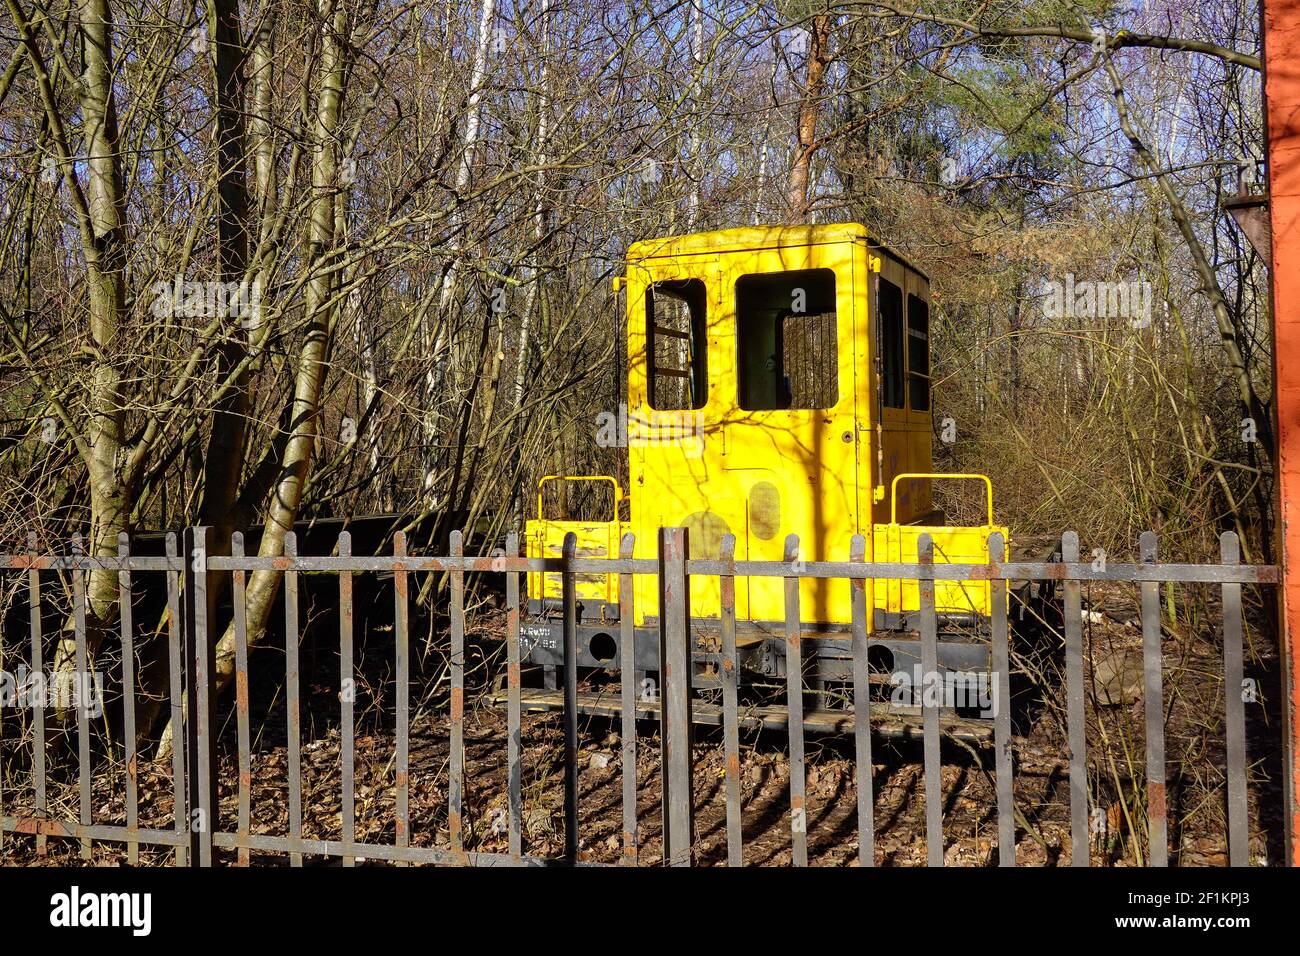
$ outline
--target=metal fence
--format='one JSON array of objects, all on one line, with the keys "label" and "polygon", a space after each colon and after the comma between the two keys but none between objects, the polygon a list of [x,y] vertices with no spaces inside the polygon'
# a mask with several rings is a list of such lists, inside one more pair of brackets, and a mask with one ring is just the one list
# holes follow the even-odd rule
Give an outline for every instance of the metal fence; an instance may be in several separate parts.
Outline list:
[{"label": "metal fence", "polygon": [[[578,672],[576,574],[618,574],[621,614],[618,661],[621,705],[622,865],[638,864],[641,841],[637,802],[638,699],[633,652],[633,576],[655,575],[660,595],[660,707],[663,862],[678,866],[694,862],[691,664],[698,658],[688,607],[690,579],[712,577],[720,586],[720,666],[728,865],[741,865],[743,843],[736,631],[736,578],[783,578],[790,833],[793,864],[808,863],[802,641],[799,582],[802,578],[847,579],[852,593],[853,711],[847,715],[855,745],[859,863],[873,866],[875,834],[868,661],[871,633],[866,580],[919,581],[921,667],[937,670],[936,581],[992,580],[991,670],[1000,701],[1010,700],[1007,581],[1050,581],[1064,584],[1065,693],[1068,721],[1071,858],[1075,866],[1089,863],[1089,822],[1081,584],[1098,581],[1133,582],[1140,586],[1145,712],[1145,768],[1149,863],[1168,864],[1160,583],[1212,584],[1221,588],[1229,863],[1248,864],[1246,729],[1242,696],[1243,660],[1242,585],[1277,583],[1276,567],[1241,565],[1236,535],[1223,534],[1218,564],[1158,564],[1156,535],[1143,534],[1138,564],[1080,562],[1078,537],[1064,534],[1059,562],[1007,562],[1000,534],[990,535],[988,564],[936,564],[929,536],[921,538],[920,564],[867,563],[865,539],[853,537],[849,562],[798,561],[798,540],[788,538],[784,561],[736,560],[729,535],[718,559],[690,559],[685,528],[662,529],[657,558],[633,558],[633,538],[624,537],[618,558],[579,557],[571,534],[561,558],[521,558],[516,535],[508,538],[504,553],[465,557],[458,532],[446,556],[411,556],[400,533],[390,556],[354,557],[346,531],[329,556],[300,556],[291,533],[280,556],[247,556],[242,535],[235,534],[229,556],[211,553],[207,528],[167,535],[164,556],[134,556],[124,535],[116,557],[87,557],[78,538],[67,555],[0,555],[0,570],[24,573],[30,617],[29,662],[34,673],[48,664],[41,622],[42,575],[62,571],[70,577],[77,669],[87,670],[86,576],[97,569],[118,572],[125,783],[124,824],[95,821],[91,779],[105,770],[93,760],[86,707],[76,714],[78,818],[69,820],[48,806],[47,711],[38,701],[18,745],[30,749],[29,779],[0,806],[0,833],[34,835],[41,853],[49,838],[79,841],[82,858],[90,859],[92,840],[125,843],[132,864],[142,846],[174,848],[176,864],[212,865],[215,850],[234,850],[237,863],[248,864],[250,852],[286,854],[294,866],[306,856],[431,864],[526,865],[583,863],[579,849]],[[323,572],[337,576],[341,689],[354,679],[353,575],[392,573],[395,597],[392,658],[396,676],[393,841],[360,841],[356,835],[355,716],[351,695],[339,694],[341,840],[304,838],[300,667],[299,574]],[[524,854],[520,574],[559,571],[563,579],[564,851],[553,859]],[[505,576],[507,851],[486,853],[467,848],[465,821],[465,578],[468,573]],[[449,578],[450,684],[446,846],[412,846],[410,807],[410,585],[413,574],[443,572]],[[260,571],[283,575],[288,825],[281,834],[252,833],[249,642],[247,614],[249,575]],[[133,574],[161,573],[166,581],[170,717],[177,732],[172,761],[174,825],[166,829],[140,828],[136,743],[136,657],[132,605]],[[232,820],[219,814],[214,686],[216,634],[211,626],[210,575],[228,572],[233,602],[235,719],[237,723],[237,808]],[[1009,706],[997,708],[993,724],[998,862],[1016,864],[1013,739]],[[940,708],[923,706],[923,779],[928,864],[944,865]]]}]

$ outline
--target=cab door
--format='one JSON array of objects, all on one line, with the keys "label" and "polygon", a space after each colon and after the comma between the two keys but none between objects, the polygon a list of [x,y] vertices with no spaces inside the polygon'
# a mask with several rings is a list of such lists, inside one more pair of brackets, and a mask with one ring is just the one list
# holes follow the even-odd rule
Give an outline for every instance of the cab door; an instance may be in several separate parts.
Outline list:
[{"label": "cab door", "polygon": [[[906,273],[905,306],[905,327],[907,374],[907,430],[908,436],[907,471],[915,473],[933,473],[933,431],[930,365],[930,308],[928,280],[913,269]],[[908,498],[906,510],[900,494],[899,513],[907,512],[913,521],[927,521],[932,524],[932,483],[929,479],[900,482],[900,489],[905,484],[911,484],[906,490]]]},{"label": "cab door", "polygon": [[[626,420],[632,524],[636,538],[636,557],[657,557],[660,527],[687,526],[691,557],[717,557],[724,528],[712,515],[724,503],[718,478],[721,471],[717,376],[718,261],[713,255],[680,255],[644,260],[629,265],[627,290],[628,392]],[[692,615],[718,617],[717,581],[701,578],[692,583]],[[636,579],[637,621],[659,614],[657,584],[651,576],[639,575]]]},{"label": "cab door", "polygon": [[[870,303],[874,312],[873,330],[876,418],[872,436],[875,440],[873,468],[873,521],[881,524],[889,522],[892,512],[890,494],[895,475],[932,472],[929,345],[929,291],[924,277],[886,254],[878,258],[879,270],[872,273],[874,288]],[[899,483],[897,515],[901,524],[921,520],[931,511],[930,479],[908,479]]]},{"label": "cab door", "polygon": [[873,254],[864,238],[855,243],[853,266],[855,295],[853,320],[856,486],[857,514],[856,531],[867,539],[869,560],[872,537],[873,499],[880,482],[884,467],[879,455],[880,444],[877,427],[881,408],[877,366],[877,319],[876,294],[880,257]]},{"label": "cab door", "polygon": [[[746,554],[750,560],[782,560],[786,535],[798,534],[802,560],[845,560],[857,523],[857,423],[855,403],[854,294],[853,245],[852,241],[724,253],[720,265],[720,318],[729,331],[717,382],[728,406],[719,408],[723,442],[722,461],[737,508],[731,526],[742,528]],[[805,579],[801,584],[801,616],[807,621],[838,622],[847,616],[847,604],[833,582]],[[745,582],[747,617],[776,623],[784,618],[783,582],[777,578],[753,578]]]},{"label": "cab door", "polygon": [[[874,297],[876,354],[874,368],[877,379],[877,416],[875,424],[876,447],[873,504],[873,522],[889,523],[891,507],[889,496],[894,475],[910,471],[912,438],[907,403],[906,322],[905,306],[907,286],[906,272],[900,263],[888,256],[881,256],[879,269],[874,275]],[[908,513],[900,508],[900,516]]]}]

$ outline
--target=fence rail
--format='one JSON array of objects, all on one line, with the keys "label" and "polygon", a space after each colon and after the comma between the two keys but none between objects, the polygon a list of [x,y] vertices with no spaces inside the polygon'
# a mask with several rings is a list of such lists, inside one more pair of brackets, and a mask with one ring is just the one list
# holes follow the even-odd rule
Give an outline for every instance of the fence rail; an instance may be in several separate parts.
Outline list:
[{"label": "fence rail", "polygon": [[[167,535],[163,556],[134,556],[124,535],[116,555],[87,556],[78,537],[67,554],[0,554],[0,569],[25,575],[30,625],[27,659],[33,673],[43,673],[51,657],[42,625],[42,572],[64,572],[71,577],[73,632],[77,672],[89,671],[86,575],[97,570],[118,572],[126,825],[95,822],[92,792],[95,767],[87,710],[79,706],[76,721],[77,819],[61,819],[48,803],[50,715],[44,702],[33,706],[20,746],[31,750],[29,777],[13,813],[0,806],[0,833],[35,835],[38,853],[46,852],[48,838],[77,840],[84,860],[97,840],[125,843],[134,865],[141,845],[174,849],[177,864],[212,865],[215,850],[234,850],[237,864],[248,865],[251,852],[287,853],[291,865],[302,865],[305,856],[433,864],[534,865],[580,863],[579,725],[576,574],[617,574],[620,603],[618,669],[621,710],[621,864],[640,863],[642,836],[637,804],[638,709],[632,608],[634,575],[654,575],[659,587],[663,862],[689,866],[695,848],[691,670],[696,654],[688,601],[692,578],[716,579],[719,589],[720,674],[727,864],[741,865],[743,852],[736,578],[784,578],[790,837],[793,864],[809,863],[802,656],[806,630],[800,611],[800,578],[843,579],[851,582],[852,702],[859,864],[875,865],[875,834],[868,653],[872,638],[867,580],[916,580],[920,587],[919,640],[923,672],[938,671],[935,581],[994,581],[989,637],[998,700],[1010,701],[1010,635],[1006,581],[1041,581],[1062,583],[1072,865],[1090,863],[1082,584],[1101,581],[1137,583],[1140,587],[1148,863],[1169,864],[1160,583],[1217,584],[1222,600],[1227,838],[1229,864],[1248,864],[1247,754],[1244,710],[1242,585],[1275,585],[1276,567],[1242,565],[1236,535],[1224,533],[1218,564],[1159,564],[1155,534],[1143,534],[1138,563],[1081,562],[1077,536],[1068,532],[1061,540],[1061,561],[1004,561],[1005,541],[991,534],[988,564],[937,563],[929,536],[921,537],[919,564],[868,562],[864,538],[852,538],[849,562],[800,561],[797,538],[786,540],[784,561],[734,559],[735,539],[727,535],[717,558],[690,559],[686,528],[661,529],[657,558],[633,558],[634,540],[625,536],[617,557],[579,559],[572,534],[560,558],[523,558],[513,534],[500,554],[467,557],[455,532],[447,556],[410,555],[399,532],[391,556],[353,556],[348,533],[339,534],[335,555],[303,556],[290,533],[281,555],[245,555],[243,535],[235,534],[228,556],[212,553],[208,528]],[[559,571],[563,580],[564,853],[555,859],[524,853],[521,611],[520,574]],[[465,817],[466,575],[470,573],[505,577],[507,851],[483,852],[467,848]],[[446,846],[412,846],[410,803],[411,675],[409,606],[411,574],[441,572],[449,575],[449,749]],[[393,574],[393,665],[396,677],[392,841],[380,844],[357,839],[354,686],[354,574]],[[338,577],[341,840],[305,838],[303,808],[299,574],[326,572]],[[252,833],[248,575],[281,574],[284,596],[288,827],[283,834]],[[176,744],[172,749],[173,827],[140,827],[136,738],[137,644],[131,598],[139,575],[153,573],[166,578],[168,701]],[[228,572],[233,606],[234,688],[238,776],[235,819],[223,819],[217,795],[216,654],[209,575]],[[925,829],[928,864],[944,865],[941,707],[927,700],[922,704]],[[1016,864],[1015,757],[1009,706],[1002,706],[993,717],[998,862]]]}]

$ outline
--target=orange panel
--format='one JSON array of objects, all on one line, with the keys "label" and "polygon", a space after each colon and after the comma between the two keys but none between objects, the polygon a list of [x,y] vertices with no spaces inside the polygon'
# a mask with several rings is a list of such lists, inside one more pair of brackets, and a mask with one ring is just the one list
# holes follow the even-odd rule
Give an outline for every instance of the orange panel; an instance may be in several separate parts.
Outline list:
[{"label": "orange panel", "polygon": [[1285,634],[1283,649],[1286,738],[1287,853],[1291,865],[1300,865],[1300,730],[1300,576],[1300,235],[1296,235],[1300,224],[1300,0],[1264,0],[1265,85],[1269,147],[1269,178],[1272,227],[1275,399],[1278,433],[1281,557],[1283,569],[1282,597]]}]

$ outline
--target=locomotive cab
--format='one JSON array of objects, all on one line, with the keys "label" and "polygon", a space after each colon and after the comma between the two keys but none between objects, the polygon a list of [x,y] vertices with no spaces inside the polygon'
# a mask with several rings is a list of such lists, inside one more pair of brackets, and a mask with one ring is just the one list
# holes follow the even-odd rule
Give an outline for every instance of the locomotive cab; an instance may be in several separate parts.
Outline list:
[{"label": "locomotive cab", "polygon": [[[635,534],[635,557],[656,557],[659,527],[685,526],[690,558],[718,558],[724,535],[734,535],[736,560],[783,560],[787,535],[798,535],[801,561],[847,561],[853,535],[865,537],[868,561],[915,562],[920,535],[932,535],[936,562],[984,562],[994,525],[991,484],[982,476],[945,476],[983,481],[988,498],[984,525],[950,527],[932,503],[932,446],[929,279],[905,259],[869,239],[861,224],[743,228],[637,242],[628,250],[624,287],[627,313],[626,489],[612,476],[552,476],[542,479],[605,483],[613,500],[608,520],[578,522],[545,517],[539,488],[538,516],[524,528],[529,557],[559,557],[567,532],[576,532],[580,556],[617,556],[623,534]],[[799,605],[816,663],[814,681],[845,680],[851,673],[849,582],[802,579]],[[742,661],[751,671],[783,675],[783,582],[777,578],[737,578],[735,602]],[[989,612],[989,582],[937,582],[936,609],[951,626],[939,643],[941,669],[986,669],[989,645],[978,635]],[[921,659],[914,629],[920,594],[915,581],[866,581],[874,616],[873,659],[885,670],[909,669]],[[616,575],[585,575],[577,582],[579,664],[617,667],[620,609]],[[530,609],[538,618],[524,630],[531,661],[551,666],[559,663],[554,619],[562,591],[559,574],[532,573],[527,580]],[[637,575],[634,606],[637,669],[657,669],[658,588],[654,576]],[[716,579],[695,578],[690,591],[692,626],[703,641],[719,625],[720,597]]]}]

